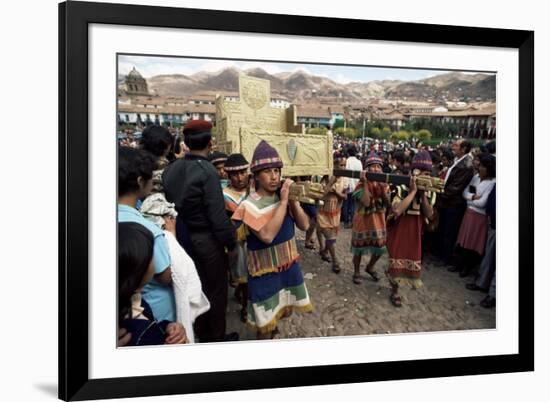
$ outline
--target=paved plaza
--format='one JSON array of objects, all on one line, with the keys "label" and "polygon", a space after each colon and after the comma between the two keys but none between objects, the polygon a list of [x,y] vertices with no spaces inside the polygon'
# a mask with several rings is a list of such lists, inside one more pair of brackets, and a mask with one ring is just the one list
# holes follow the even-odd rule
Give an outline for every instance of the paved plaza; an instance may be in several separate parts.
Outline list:
[{"label": "paved plaza", "polygon": [[[364,256],[361,267],[363,274],[363,283],[358,285],[352,282],[353,267],[351,254],[349,250],[351,229],[341,229],[336,246],[342,270],[339,274],[332,273],[330,263],[321,260],[317,251],[304,248],[304,233],[297,230],[297,239],[305,281],[314,307],[314,312],[305,314],[297,313],[286,319],[281,320],[278,325],[279,333],[275,338],[291,338],[438,331],[476,329],[490,329],[496,326],[495,309],[485,309],[478,304],[485,297],[485,293],[466,290],[465,284],[473,281],[475,277],[460,278],[457,273],[448,272],[446,268],[438,265],[436,261],[428,257],[423,263],[423,287],[417,290],[404,288],[401,292],[403,306],[399,308],[394,307],[389,300],[390,286],[384,274],[384,269],[387,264],[387,256],[382,257],[375,266],[381,278],[380,282],[375,282],[363,271],[367,260]],[[227,332],[236,331],[240,334],[241,340],[255,339],[255,332],[250,330],[239,319],[240,306],[233,297],[233,289],[230,289],[228,307]]]}]

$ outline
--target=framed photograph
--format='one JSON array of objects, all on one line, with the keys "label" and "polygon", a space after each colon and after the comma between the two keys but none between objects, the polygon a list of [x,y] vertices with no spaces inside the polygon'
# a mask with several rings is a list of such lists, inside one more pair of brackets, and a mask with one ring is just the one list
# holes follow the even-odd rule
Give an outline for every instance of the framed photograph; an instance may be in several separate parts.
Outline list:
[{"label": "framed photograph", "polygon": [[[534,370],[534,163],[534,32],[513,30],[69,1],[59,5],[59,220],[59,397],[64,400],[85,400],[529,371]],[[257,172],[272,168],[280,178],[307,176],[307,184],[293,183],[289,196],[290,247],[282,251],[275,235],[267,240],[255,223],[242,218],[248,234],[272,245],[269,275],[282,275],[295,269],[299,283],[269,292],[262,250],[249,246],[247,267],[248,295],[236,301],[237,280],[222,302],[225,318],[220,340],[194,325],[187,325],[187,344],[124,345],[120,338],[120,278],[121,166],[127,154],[146,152],[145,137],[157,129],[170,136],[170,166],[184,160],[209,158],[204,149],[232,154],[241,153],[254,176],[256,184],[247,199],[268,189]],[[375,227],[381,259],[361,235],[374,230],[355,221],[372,210],[365,204],[379,188],[387,189],[388,204],[380,194],[381,227]],[[466,157],[470,174],[457,193],[463,207],[459,219],[447,192]],[[350,172],[350,159],[357,159],[368,177],[350,175],[337,198],[338,171]],[[220,306],[206,284],[198,257],[183,247],[193,259],[211,310]],[[418,237],[394,238],[405,217],[415,222]],[[189,139],[195,132],[209,135],[208,147],[199,149]],[[193,235],[183,207],[166,192],[167,201],[175,201],[178,216]],[[230,188],[234,185],[230,165],[218,177]],[[324,227],[322,213],[338,214],[338,223]],[[317,205],[317,219],[306,218],[307,205]],[[201,251],[214,255],[216,244],[207,241]],[[318,224],[317,241],[304,230]],[[453,266],[444,258],[447,245],[452,248]],[[162,322],[153,304],[151,322]],[[234,245],[220,248],[230,256]],[[403,251],[412,249],[419,255],[413,258]],[[416,272],[403,282],[402,272]],[[493,213],[485,207],[492,195]],[[483,283],[474,273],[489,275]],[[128,202],[134,208],[137,195]],[[405,282],[419,289],[402,287]]]}]

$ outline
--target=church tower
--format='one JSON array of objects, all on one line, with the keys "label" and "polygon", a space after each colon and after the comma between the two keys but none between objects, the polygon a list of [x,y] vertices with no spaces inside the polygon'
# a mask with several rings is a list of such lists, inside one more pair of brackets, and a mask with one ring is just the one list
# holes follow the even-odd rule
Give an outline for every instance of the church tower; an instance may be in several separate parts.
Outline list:
[{"label": "church tower", "polygon": [[126,77],[125,83],[126,87],[126,91],[128,95],[149,95],[148,87],[146,81],[134,66],[132,70]]}]

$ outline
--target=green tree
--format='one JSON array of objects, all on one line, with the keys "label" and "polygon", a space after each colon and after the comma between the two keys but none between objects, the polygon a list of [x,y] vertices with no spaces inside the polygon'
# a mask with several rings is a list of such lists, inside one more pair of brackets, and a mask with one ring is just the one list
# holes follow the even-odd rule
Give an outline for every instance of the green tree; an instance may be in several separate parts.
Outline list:
[{"label": "green tree", "polygon": [[391,134],[390,138],[394,140],[401,141],[405,141],[409,139],[410,135],[409,131],[401,130]]},{"label": "green tree", "polygon": [[334,121],[333,130],[335,130],[339,128],[344,128],[345,124],[345,120],[343,119],[335,119]]},{"label": "green tree", "polygon": [[390,139],[392,132],[391,134],[391,129],[388,127],[384,127],[382,130],[381,134],[382,138],[387,140]]},{"label": "green tree", "polygon": [[415,137],[417,137],[420,141],[424,141],[429,140],[432,138],[432,133],[428,130],[426,129],[422,129],[415,133]]},{"label": "green tree", "polygon": [[335,135],[341,136],[345,136],[345,131],[347,130],[342,127],[337,127],[339,128],[335,128],[333,132],[334,132]]},{"label": "green tree", "polygon": [[369,136],[373,138],[378,139],[382,138],[382,131],[380,128],[376,127],[372,127],[369,131]]},{"label": "green tree", "polygon": [[459,130],[459,126],[454,123],[444,122],[433,120],[429,118],[416,118],[403,124],[402,129],[409,131],[419,131],[424,129],[429,131],[433,138],[448,138],[449,134],[454,135],[458,134]]},{"label": "green tree", "polygon": [[353,128],[347,128],[345,129],[342,127],[335,129],[335,134],[342,136],[349,139],[353,139],[357,137],[357,130]]}]

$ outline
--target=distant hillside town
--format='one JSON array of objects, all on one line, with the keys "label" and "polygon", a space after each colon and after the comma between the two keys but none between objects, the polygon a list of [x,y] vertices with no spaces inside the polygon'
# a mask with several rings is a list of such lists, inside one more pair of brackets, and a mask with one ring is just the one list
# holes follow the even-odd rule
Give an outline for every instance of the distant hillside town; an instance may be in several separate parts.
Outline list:
[{"label": "distant hillside town", "polygon": [[397,132],[424,121],[421,125],[444,127],[452,134],[468,138],[491,139],[496,137],[495,75],[479,74],[448,73],[417,81],[376,81],[365,83],[354,82],[341,84],[324,77],[315,76],[302,71],[272,75],[259,68],[242,71],[235,68],[229,68],[213,73],[202,72],[188,76],[180,74],[159,75],[146,79],[134,68],[126,75],[118,75],[118,122],[121,127],[141,127],[147,124],[154,123],[178,128],[191,118],[216,122],[216,97],[220,96],[229,101],[238,101],[238,77],[241,73],[269,80],[271,84],[271,106],[277,108],[296,107],[297,124],[303,124],[306,130],[312,131],[327,127],[339,127],[365,133],[365,127],[385,128],[392,132]]}]

